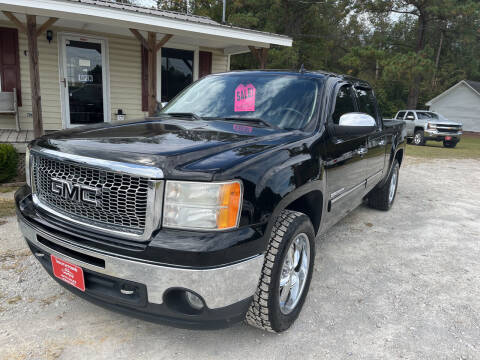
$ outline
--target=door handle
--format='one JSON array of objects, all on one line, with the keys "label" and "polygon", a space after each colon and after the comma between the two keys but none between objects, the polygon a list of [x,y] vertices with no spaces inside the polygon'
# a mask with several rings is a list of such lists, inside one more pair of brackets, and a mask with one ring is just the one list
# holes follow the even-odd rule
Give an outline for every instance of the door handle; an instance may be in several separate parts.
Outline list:
[{"label": "door handle", "polygon": [[364,156],[368,151],[368,149],[364,147],[360,147],[362,148],[358,148],[356,151],[357,155]]},{"label": "door handle", "polygon": [[59,81],[62,83],[63,83],[63,84],[66,89],[66,79],[64,78],[64,79]]}]

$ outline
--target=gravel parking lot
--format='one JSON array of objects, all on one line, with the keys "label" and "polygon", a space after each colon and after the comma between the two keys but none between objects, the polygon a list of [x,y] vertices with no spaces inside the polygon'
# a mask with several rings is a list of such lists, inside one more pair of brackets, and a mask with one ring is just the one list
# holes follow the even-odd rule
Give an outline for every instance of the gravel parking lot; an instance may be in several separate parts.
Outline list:
[{"label": "gravel parking lot", "polygon": [[13,217],[0,224],[0,359],[74,359],[78,358],[115,359],[143,358],[148,359],[284,359],[324,359],[480,359],[480,160],[440,160],[424,161],[408,158],[400,173],[400,182],[396,202],[391,212],[379,212],[362,205],[318,240],[314,276],[308,298],[299,319],[289,331],[280,335],[265,333],[242,323],[221,331],[196,331],[175,329],[134,319],[105,310],[73,296],[50,279],[26,248]]}]

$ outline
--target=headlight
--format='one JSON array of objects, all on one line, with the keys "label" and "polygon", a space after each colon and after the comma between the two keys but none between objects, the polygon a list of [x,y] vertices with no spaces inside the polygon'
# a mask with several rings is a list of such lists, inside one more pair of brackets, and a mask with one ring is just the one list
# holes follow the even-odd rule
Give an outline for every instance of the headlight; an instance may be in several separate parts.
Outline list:
[{"label": "headlight", "polygon": [[26,147],[25,160],[25,171],[26,183],[30,186],[31,186],[30,167],[30,150],[28,146]]},{"label": "headlight", "polygon": [[428,123],[427,128],[430,129],[436,129],[437,127],[437,125],[435,124]]},{"label": "headlight", "polygon": [[242,184],[238,181],[234,181],[222,183],[206,183],[175,181],[167,181],[166,185],[163,218],[163,226],[172,228],[214,230],[222,230],[237,227],[239,221],[242,198]]}]

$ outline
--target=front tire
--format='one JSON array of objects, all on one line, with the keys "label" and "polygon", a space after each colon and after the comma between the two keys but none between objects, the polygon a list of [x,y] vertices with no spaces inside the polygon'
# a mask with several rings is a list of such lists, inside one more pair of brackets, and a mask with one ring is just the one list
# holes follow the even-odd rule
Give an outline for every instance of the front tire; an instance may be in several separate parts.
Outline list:
[{"label": "front tire", "polygon": [[425,145],[425,141],[424,137],[423,130],[417,130],[414,135],[413,142],[414,145],[421,146]]},{"label": "front tire", "polygon": [[400,166],[398,161],[395,160],[391,171],[387,180],[383,186],[374,188],[368,195],[368,202],[369,206],[375,209],[387,211],[391,208],[394,202],[396,195],[398,185],[399,171]]},{"label": "front tire", "polygon": [[246,316],[247,323],[251,325],[267,331],[279,333],[288,329],[298,317],[308,292],[312,276],[315,254],[315,233],[310,219],[303,213],[287,210],[283,210],[277,218],[272,230],[258,287]]}]

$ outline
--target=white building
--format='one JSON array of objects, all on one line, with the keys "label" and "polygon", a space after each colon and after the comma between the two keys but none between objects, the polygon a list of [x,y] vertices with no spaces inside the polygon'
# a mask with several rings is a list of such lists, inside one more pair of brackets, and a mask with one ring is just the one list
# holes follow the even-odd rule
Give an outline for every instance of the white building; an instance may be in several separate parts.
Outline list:
[{"label": "white building", "polygon": [[450,120],[464,124],[463,125],[463,130],[466,131],[480,132],[480,82],[467,80],[463,80],[426,103],[430,110],[441,114]]},{"label": "white building", "polygon": [[[156,103],[168,101],[189,84],[207,74],[230,71],[230,55],[250,52],[258,59],[260,67],[264,67],[270,45],[292,46],[292,39],[286,36],[236,27],[218,23],[207,17],[176,13],[120,3],[113,0],[0,0],[0,96],[0,142],[13,143],[20,151],[24,146],[19,146],[46,131],[58,130],[81,125],[139,118],[155,113]],[[5,99],[15,99],[16,103],[11,106]]]}]

